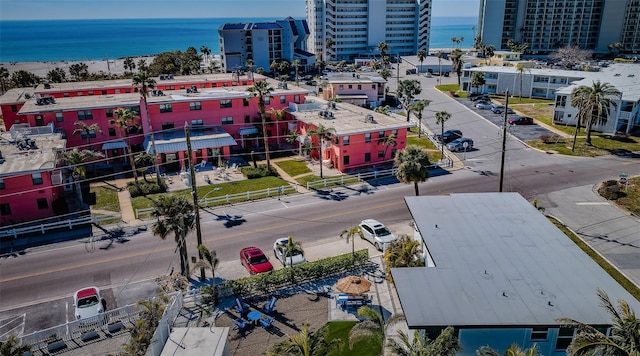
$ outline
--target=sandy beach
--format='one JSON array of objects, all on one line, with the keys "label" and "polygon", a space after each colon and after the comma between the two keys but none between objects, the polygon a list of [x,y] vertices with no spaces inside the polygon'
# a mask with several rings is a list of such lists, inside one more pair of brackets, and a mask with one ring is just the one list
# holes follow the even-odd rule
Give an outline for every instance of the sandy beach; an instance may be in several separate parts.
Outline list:
[{"label": "sandy beach", "polygon": [[[118,74],[122,74],[125,72],[124,63],[125,58],[117,58],[119,59],[99,60],[75,61],[32,62],[8,62],[0,63],[0,66],[7,68],[9,74],[20,70],[24,70],[33,73],[38,76],[45,78],[48,72],[56,68],[63,68],[68,75],[69,73],[69,67],[76,63],[83,63],[87,64],[89,73],[97,73],[101,71],[105,73]],[[151,63],[155,57],[151,55],[152,56],[131,57],[134,61],[136,65],[140,59],[144,59],[148,65]]]}]

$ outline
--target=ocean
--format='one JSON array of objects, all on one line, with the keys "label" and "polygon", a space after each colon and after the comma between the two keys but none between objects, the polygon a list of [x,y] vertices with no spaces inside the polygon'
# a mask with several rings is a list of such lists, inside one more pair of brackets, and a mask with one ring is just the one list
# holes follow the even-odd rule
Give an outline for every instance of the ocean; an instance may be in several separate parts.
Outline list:
[{"label": "ocean", "polygon": [[[192,19],[117,19],[0,21],[0,63],[13,62],[99,60],[148,55],[177,50],[185,51],[189,47],[194,47],[199,51],[202,46],[207,46],[214,55],[219,53],[218,35],[217,30],[222,24],[232,22],[254,22],[273,21],[277,18],[194,18]],[[477,19],[473,17],[439,18],[434,16],[432,20],[430,48],[452,48],[451,37],[464,38],[460,46],[465,48],[472,47],[474,34],[472,27],[477,25]]]}]

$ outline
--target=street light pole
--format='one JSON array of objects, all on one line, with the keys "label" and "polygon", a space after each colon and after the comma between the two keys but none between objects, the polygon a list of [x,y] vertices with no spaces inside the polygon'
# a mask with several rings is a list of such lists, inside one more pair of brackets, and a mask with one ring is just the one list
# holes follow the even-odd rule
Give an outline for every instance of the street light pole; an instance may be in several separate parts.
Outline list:
[{"label": "street light pole", "polygon": [[[192,160],[192,149],[189,130],[189,127],[185,121],[185,127],[184,127],[187,146],[188,162],[190,170],[190,178],[194,205],[195,215],[196,228],[197,242],[198,246],[202,245],[202,237],[200,221],[198,200],[196,183],[195,170]],[[204,282],[206,278],[205,275],[205,271],[204,267],[200,267],[200,281]],[[198,249],[199,260],[202,260],[203,258],[202,252]]]}]

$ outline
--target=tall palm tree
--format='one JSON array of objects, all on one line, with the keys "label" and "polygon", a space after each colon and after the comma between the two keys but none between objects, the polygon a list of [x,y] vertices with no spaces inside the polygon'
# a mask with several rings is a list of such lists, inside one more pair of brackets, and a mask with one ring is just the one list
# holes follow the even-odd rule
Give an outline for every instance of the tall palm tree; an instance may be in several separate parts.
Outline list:
[{"label": "tall palm tree", "polygon": [[452,69],[456,73],[458,81],[458,84],[460,87],[461,83],[461,78],[463,66],[463,62],[462,59],[463,53],[461,50],[457,49],[455,50],[454,50],[450,56],[450,58],[453,62]]},{"label": "tall palm tree", "polygon": [[527,67],[524,64],[520,63],[516,65],[517,76],[516,74],[516,76],[519,80],[519,98],[521,102],[522,100],[523,86],[523,79],[524,73],[529,71]]},{"label": "tall palm tree", "polygon": [[393,283],[391,272],[391,268],[404,267],[420,267],[424,266],[424,262],[421,257],[421,246],[420,242],[414,239],[410,238],[406,235],[402,235],[395,241],[391,243],[385,251],[383,258],[387,275],[387,280]]},{"label": "tall palm tree", "polygon": [[2,93],[6,92],[7,88],[6,87],[6,81],[10,76],[8,69],[2,66],[0,66],[0,84],[2,91]]},{"label": "tall palm tree", "polygon": [[[438,111],[435,116],[436,120],[436,124],[440,124],[441,126],[441,137],[443,137],[444,133],[444,124],[451,116],[451,114],[446,111]],[[444,141],[441,146],[441,159],[444,159]]]},{"label": "tall palm tree", "polygon": [[386,153],[389,147],[395,147],[397,144],[397,136],[393,133],[388,136],[384,136],[384,137],[378,139],[378,144],[382,144],[384,147],[384,157],[386,160]]},{"label": "tall palm tree", "polygon": [[418,134],[419,139],[421,136],[422,128],[421,123],[423,114],[423,110],[430,104],[430,100],[421,100],[415,101],[412,105],[412,111],[415,111],[417,114],[418,120],[419,136]]},{"label": "tall palm tree", "polygon": [[146,117],[148,127],[152,145],[152,154],[154,158],[154,161],[157,185],[161,186],[159,163],[158,165],[157,152],[155,142],[155,135],[151,123],[147,100],[149,94],[148,93],[149,89],[155,88],[156,82],[146,71],[142,70],[140,64],[138,66],[140,71],[132,77],[133,84],[138,90],[143,101]]},{"label": "tall palm tree", "polygon": [[634,310],[630,308],[629,304],[623,300],[618,300],[618,307],[613,304],[604,290],[598,288],[597,293],[600,300],[600,306],[608,312],[612,319],[612,325],[609,337],[591,326],[569,318],[561,318],[556,321],[563,323],[566,327],[577,328],[577,332],[567,350],[572,355],[580,356],[597,355],[622,355],[635,356],[640,355],[640,318],[636,317]]},{"label": "tall palm tree", "polygon": [[475,92],[478,92],[478,88],[486,84],[486,80],[484,77],[484,73],[482,72],[473,72],[471,80],[471,86],[477,88]]},{"label": "tall palm tree", "polygon": [[[440,50],[437,53],[439,69],[438,76],[438,83],[439,85],[441,81],[442,71],[442,60],[444,57],[444,51]],[[454,38],[452,40],[456,38],[454,36]]]},{"label": "tall palm tree", "polygon": [[278,147],[280,147],[281,143],[281,135],[279,134],[280,130],[280,122],[282,122],[286,117],[286,110],[285,108],[281,109],[270,108],[267,113],[273,118],[275,122],[276,134],[276,138]]},{"label": "tall palm tree", "polygon": [[331,341],[327,341],[328,329],[326,325],[315,332],[309,330],[309,324],[305,323],[300,333],[295,335],[287,335],[286,339],[272,346],[267,354],[271,356],[287,355],[294,356],[323,356],[327,355],[332,351],[342,346],[343,341],[340,339],[334,339]]},{"label": "tall palm tree", "polygon": [[4,341],[0,342],[0,356],[21,356],[31,351],[31,345],[22,344],[16,335],[11,335]]},{"label": "tall palm tree", "polygon": [[153,156],[145,152],[143,152],[134,156],[133,158],[137,172],[136,174],[142,173],[145,182],[149,183],[146,176],[146,172],[148,168],[153,166],[154,164]]},{"label": "tall palm tree", "polygon": [[[587,132],[585,144],[591,147],[591,132],[593,124],[605,124],[612,109],[617,107],[617,100],[621,95],[620,91],[608,83],[603,83],[597,81],[592,83],[592,86],[580,86],[574,89],[572,93],[570,104],[579,110],[576,116],[576,121],[580,117],[584,123]],[[577,124],[576,133],[580,125]],[[574,139],[574,147],[575,145],[575,137]]]},{"label": "tall palm tree", "polygon": [[163,294],[160,297],[149,300],[138,301],[136,304],[140,310],[139,318],[131,329],[131,336],[128,343],[122,345],[123,354],[129,356],[136,356],[145,354],[153,338],[154,333],[166,308],[167,299]]},{"label": "tall palm tree", "polygon": [[[503,356],[539,356],[537,344],[529,348],[524,350],[518,345],[514,343],[509,346],[505,352]],[[487,346],[484,346],[477,350],[477,355],[482,356],[502,356],[498,352]]]},{"label": "tall palm tree", "polygon": [[181,272],[183,276],[188,277],[189,269],[186,241],[186,237],[195,227],[195,217],[194,213],[195,209],[194,205],[184,196],[170,195],[160,195],[156,200],[152,200],[153,209],[152,216],[157,219],[153,224],[151,230],[153,234],[164,240],[172,232],[179,251]]},{"label": "tall palm tree", "polygon": [[299,72],[300,60],[298,59],[294,59],[291,64],[291,65],[294,69],[295,73],[295,77],[296,85],[299,86]]},{"label": "tall palm tree", "polygon": [[73,124],[80,128],[75,129],[72,134],[77,135],[77,134],[84,135],[87,140],[87,148],[91,149],[91,135],[99,132],[102,133],[100,126],[96,123],[91,124],[89,125],[81,121],[77,121]]},{"label": "tall palm tree", "polygon": [[211,250],[203,245],[198,245],[198,249],[202,258],[198,260],[194,266],[194,270],[200,269],[202,268],[211,270],[212,274],[212,278],[211,285],[213,295],[214,305],[218,305],[219,300],[218,299],[219,294],[217,289],[216,282],[215,271],[219,263],[219,259],[217,258],[217,254],[215,250]]},{"label": "tall palm tree", "polygon": [[420,82],[414,79],[408,79],[400,81],[397,91],[397,96],[400,101],[407,112],[407,122],[411,121],[410,120],[410,114],[412,110],[412,104],[415,96],[421,93],[421,86]]},{"label": "tall palm tree", "polygon": [[387,55],[387,51],[389,50],[389,46],[385,41],[378,43],[377,48],[380,52],[381,58],[384,68],[388,68],[389,61],[389,57]]},{"label": "tall palm tree", "polygon": [[398,331],[400,343],[394,339],[390,339],[387,345],[394,355],[401,356],[453,356],[463,349],[458,345],[458,340],[454,333],[455,331],[453,327],[447,327],[433,340],[429,339],[426,334],[422,334],[417,330],[414,332],[413,339],[409,339],[409,336],[401,330]]},{"label": "tall palm tree", "polygon": [[456,46],[456,42],[458,42],[458,39],[454,37],[451,37],[451,48],[452,52],[453,50]]},{"label": "tall palm tree", "polygon": [[420,69],[418,72],[418,74],[422,73],[422,65],[427,55],[426,49],[420,49],[417,53],[417,59],[419,60],[420,64]]},{"label": "tall palm tree", "polygon": [[131,149],[129,134],[131,126],[138,129],[139,125],[136,121],[137,116],[136,113],[129,109],[117,108],[114,113],[117,118],[110,120],[110,124],[114,125],[120,129],[119,137],[121,137],[124,133],[127,152],[127,156],[131,166],[135,184],[137,189],[140,190],[135,162]]},{"label": "tall palm tree", "polygon": [[307,132],[308,135],[317,139],[318,143],[319,150],[320,170],[320,178],[323,178],[323,160],[324,156],[323,149],[323,144],[326,142],[331,142],[335,132],[335,128],[328,128],[321,125],[316,128],[317,129],[312,129]]},{"label": "tall palm tree", "polygon": [[351,239],[352,250],[352,254],[355,258],[355,237],[358,236],[362,239],[364,238],[364,235],[360,227],[361,226],[355,225],[357,226],[353,226],[348,229],[343,229],[339,235],[341,238],[345,238],[345,239],[348,244]]},{"label": "tall palm tree", "polygon": [[[385,345],[389,330],[394,325],[399,322],[406,320],[404,314],[393,314],[386,322],[382,315],[374,309],[368,306],[363,306],[358,309],[357,313],[359,317],[364,318],[364,320],[354,326],[349,333],[348,339],[350,348],[352,348],[355,343],[363,339],[376,336],[380,338],[382,342],[382,345]],[[384,347],[381,347],[381,354],[384,354]]]},{"label": "tall palm tree", "polygon": [[332,38],[327,38],[325,41],[325,50],[324,61],[327,63],[331,62],[330,61],[329,52],[332,48],[335,43]]},{"label": "tall palm tree", "polygon": [[73,149],[68,151],[63,152],[58,160],[58,166],[61,166],[72,169],[75,174],[80,178],[85,177],[86,173],[85,163],[104,157],[102,153],[91,150],[79,150],[76,148]]},{"label": "tall palm tree", "polygon": [[126,57],[123,62],[123,66],[125,70],[128,70],[133,71],[135,68],[135,64],[134,60],[130,57]]},{"label": "tall palm tree", "polygon": [[267,170],[271,171],[270,162],[269,146],[266,125],[266,119],[265,98],[269,98],[274,90],[269,84],[266,80],[261,80],[254,82],[253,86],[249,87],[247,90],[252,96],[258,98],[258,108],[262,125],[262,133],[265,149],[265,155],[267,163]]},{"label": "tall palm tree", "polygon": [[206,63],[208,59],[210,54],[211,54],[211,51],[207,46],[203,45],[202,47],[201,45],[200,51],[204,56],[204,60]]},{"label": "tall palm tree", "polygon": [[415,192],[416,196],[419,196],[419,192],[418,183],[426,181],[428,179],[429,175],[428,169],[430,164],[427,152],[424,148],[416,145],[408,145],[405,149],[397,152],[395,158],[396,172],[396,176],[402,183],[414,183]]}]

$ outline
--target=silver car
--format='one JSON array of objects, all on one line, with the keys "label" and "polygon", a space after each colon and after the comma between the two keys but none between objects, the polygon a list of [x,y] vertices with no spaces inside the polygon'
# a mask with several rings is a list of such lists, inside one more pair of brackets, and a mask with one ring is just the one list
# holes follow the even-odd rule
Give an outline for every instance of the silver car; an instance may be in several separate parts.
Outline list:
[{"label": "silver car", "polygon": [[373,219],[366,219],[361,222],[359,226],[362,232],[365,239],[366,240],[373,244],[376,249],[380,251],[386,250],[390,243],[396,241],[396,238],[386,226],[378,221]]}]

